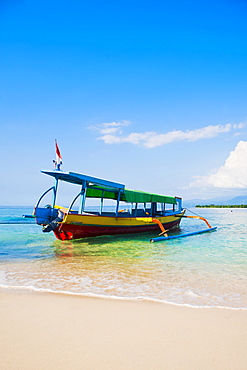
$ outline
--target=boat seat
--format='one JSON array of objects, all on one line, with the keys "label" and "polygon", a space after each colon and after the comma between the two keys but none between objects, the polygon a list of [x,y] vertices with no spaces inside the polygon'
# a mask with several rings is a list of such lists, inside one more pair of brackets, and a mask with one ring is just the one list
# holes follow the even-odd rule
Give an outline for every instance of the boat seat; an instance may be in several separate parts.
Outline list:
[{"label": "boat seat", "polygon": [[122,218],[126,217],[130,217],[130,212],[129,211],[125,211],[123,212],[118,212],[118,217],[124,217]]},{"label": "boat seat", "polygon": [[114,212],[102,212],[101,216],[105,216],[112,217],[116,216],[116,213]]}]

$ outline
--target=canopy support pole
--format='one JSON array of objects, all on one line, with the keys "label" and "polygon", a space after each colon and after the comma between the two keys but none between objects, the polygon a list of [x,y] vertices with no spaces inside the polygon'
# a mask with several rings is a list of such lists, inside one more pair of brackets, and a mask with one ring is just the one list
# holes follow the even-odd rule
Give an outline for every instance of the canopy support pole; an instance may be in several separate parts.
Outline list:
[{"label": "canopy support pole", "polygon": [[122,190],[119,189],[117,197],[116,213],[116,217],[117,217],[119,209],[120,197],[120,193],[121,195],[120,191]]},{"label": "canopy support pole", "polygon": [[79,210],[79,214],[82,214],[84,210],[85,205],[86,191],[86,181],[83,181],[83,182],[81,190],[81,201]]},{"label": "canopy support pole", "polygon": [[103,206],[104,199],[104,195],[105,191],[103,190],[102,189],[102,193],[100,205],[100,216],[102,214]]},{"label": "canopy support pole", "polygon": [[53,195],[53,201],[52,208],[56,207],[55,206],[56,201],[56,197],[58,185],[58,178],[55,178],[55,183]]}]

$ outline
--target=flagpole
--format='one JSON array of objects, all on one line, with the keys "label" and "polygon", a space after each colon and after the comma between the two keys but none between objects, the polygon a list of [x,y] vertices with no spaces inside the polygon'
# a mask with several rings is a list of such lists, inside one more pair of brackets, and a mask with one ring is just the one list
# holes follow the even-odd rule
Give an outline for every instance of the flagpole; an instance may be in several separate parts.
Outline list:
[{"label": "flagpole", "polygon": [[56,161],[56,168],[57,166],[56,170],[60,171],[61,170],[60,167],[62,164],[62,156],[60,150],[58,146],[57,140],[55,138],[55,145]]}]

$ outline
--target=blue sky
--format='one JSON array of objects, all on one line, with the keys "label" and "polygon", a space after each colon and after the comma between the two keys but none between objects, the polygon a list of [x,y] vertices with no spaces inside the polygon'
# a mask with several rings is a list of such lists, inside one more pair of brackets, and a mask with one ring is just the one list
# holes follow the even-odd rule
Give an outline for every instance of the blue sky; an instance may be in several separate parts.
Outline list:
[{"label": "blue sky", "polygon": [[73,0],[55,1],[5,0],[0,2],[0,160],[1,164],[0,205],[33,205],[41,193],[52,184],[52,179],[40,173],[40,169],[53,169],[54,149],[54,139],[57,139],[63,158],[63,170],[78,172],[123,183],[129,188],[169,195],[181,196],[185,199],[201,198],[205,199],[223,195],[233,196],[246,194],[247,180],[247,0],[201,1],[187,0],[167,1]]}]

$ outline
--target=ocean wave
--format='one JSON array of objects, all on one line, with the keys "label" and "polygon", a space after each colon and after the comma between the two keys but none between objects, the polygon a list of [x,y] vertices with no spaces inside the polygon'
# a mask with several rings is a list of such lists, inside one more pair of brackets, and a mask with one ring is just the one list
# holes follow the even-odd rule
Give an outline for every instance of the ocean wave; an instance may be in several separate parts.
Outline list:
[{"label": "ocean wave", "polygon": [[185,303],[178,303],[167,300],[158,299],[147,297],[129,297],[111,296],[92,293],[80,293],[68,291],[60,291],[49,289],[42,288],[38,288],[31,286],[13,286],[0,284],[0,289],[5,290],[21,290],[39,293],[54,294],[70,296],[77,296],[87,298],[104,299],[117,301],[121,301],[140,302],[140,301],[167,304],[182,307],[194,308],[199,309],[215,309],[213,308],[221,309],[247,311],[247,307],[233,307],[214,305],[196,305]]}]

